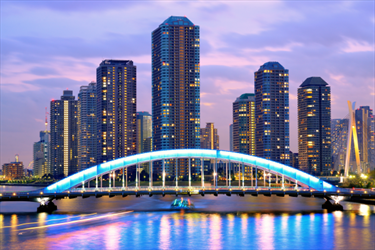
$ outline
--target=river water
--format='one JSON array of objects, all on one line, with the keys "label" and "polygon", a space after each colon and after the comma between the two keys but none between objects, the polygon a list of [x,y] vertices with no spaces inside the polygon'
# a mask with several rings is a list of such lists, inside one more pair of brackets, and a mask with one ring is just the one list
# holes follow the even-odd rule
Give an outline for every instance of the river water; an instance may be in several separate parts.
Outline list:
[{"label": "river water", "polygon": [[[92,197],[84,199],[80,198],[55,201],[58,210],[52,214],[35,213],[38,204],[30,202],[0,202],[0,249],[164,249],[375,249],[375,206],[342,202],[345,211],[328,213],[320,209],[324,200],[315,198],[290,197],[214,196],[208,195],[204,197],[199,196],[183,197],[196,205],[194,210],[171,210],[170,205],[175,198],[171,196],[161,197],[156,196],[99,198]],[[11,191],[32,190],[34,187],[8,187],[0,186],[0,192]]]}]

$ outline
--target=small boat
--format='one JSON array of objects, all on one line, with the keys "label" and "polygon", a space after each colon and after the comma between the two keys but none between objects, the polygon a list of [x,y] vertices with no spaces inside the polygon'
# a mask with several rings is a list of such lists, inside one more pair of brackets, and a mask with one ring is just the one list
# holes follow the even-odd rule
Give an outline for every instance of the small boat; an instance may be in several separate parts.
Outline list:
[{"label": "small boat", "polygon": [[171,208],[184,209],[188,209],[196,207],[190,202],[190,199],[186,200],[184,200],[181,196],[181,199],[176,199],[172,202],[171,207]]}]

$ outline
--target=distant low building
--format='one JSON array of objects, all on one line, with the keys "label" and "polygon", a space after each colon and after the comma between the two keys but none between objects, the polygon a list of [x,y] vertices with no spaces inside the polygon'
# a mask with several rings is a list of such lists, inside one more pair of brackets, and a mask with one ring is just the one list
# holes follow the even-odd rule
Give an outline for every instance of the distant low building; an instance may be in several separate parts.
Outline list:
[{"label": "distant low building", "polygon": [[24,175],[24,173],[23,162],[19,162],[18,155],[16,155],[15,160],[15,162],[7,163],[3,164],[2,168],[2,172],[4,176],[5,179],[8,180],[21,179]]}]

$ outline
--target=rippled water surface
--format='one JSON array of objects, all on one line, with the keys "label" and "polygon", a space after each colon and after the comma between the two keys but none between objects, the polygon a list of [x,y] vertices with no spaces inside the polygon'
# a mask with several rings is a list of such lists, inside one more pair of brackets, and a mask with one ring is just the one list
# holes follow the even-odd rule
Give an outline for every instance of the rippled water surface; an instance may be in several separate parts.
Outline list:
[{"label": "rippled water surface", "polygon": [[[25,202],[0,202],[0,249],[375,249],[375,206],[344,203],[345,212],[326,213],[321,209],[322,199],[308,198],[248,196],[244,197],[210,196],[193,196],[189,198],[197,207],[193,210],[170,210],[170,205],[175,197],[125,197],[76,199],[55,201],[59,210],[52,214],[35,213],[38,204]],[[0,187],[9,191],[10,187]]]}]

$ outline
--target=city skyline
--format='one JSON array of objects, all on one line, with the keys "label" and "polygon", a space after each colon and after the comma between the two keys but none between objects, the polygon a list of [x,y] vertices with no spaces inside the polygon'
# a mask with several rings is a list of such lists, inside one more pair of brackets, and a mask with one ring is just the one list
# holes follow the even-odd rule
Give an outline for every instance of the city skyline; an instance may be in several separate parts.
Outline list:
[{"label": "city skyline", "polygon": [[[285,55],[297,55],[303,45],[290,43],[268,44],[267,39],[267,27],[253,32],[246,28],[232,30],[232,43],[230,47],[227,39],[220,42],[225,45],[214,45],[214,38],[219,35],[210,22],[218,18],[213,16],[206,20],[198,16],[188,9],[186,15],[202,27],[201,36],[201,90],[201,123],[212,121],[218,128],[222,149],[229,149],[229,132],[227,128],[231,122],[231,102],[242,93],[253,92],[253,74],[259,66],[268,61],[280,61],[290,72],[291,150],[296,152],[297,138],[296,134],[292,134],[292,129],[297,127],[296,106],[297,85],[309,76],[321,76],[329,82],[332,90],[332,118],[344,118],[347,113],[346,100],[348,95],[361,106],[369,106],[374,109],[372,84],[373,63],[368,61],[373,53],[370,36],[363,30],[364,24],[355,33],[352,26],[346,26],[353,32],[352,39],[337,40],[324,30],[322,40],[312,38],[307,42],[300,37],[293,37],[292,41],[306,43],[311,50],[300,54],[307,56],[315,50],[322,52],[329,48],[335,52],[327,57],[329,63],[336,62],[339,68],[334,68],[322,59],[312,56],[306,64],[306,56],[293,62]],[[38,49],[36,43],[31,43],[31,48],[21,56],[17,53],[23,52],[22,40],[16,30],[10,32],[8,24],[11,17],[6,14],[2,26],[6,28],[2,39],[5,43],[2,56],[3,66],[2,74],[1,151],[1,164],[8,162],[17,152],[27,165],[32,158],[32,143],[38,140],[38,133],[43,127],[44,108],[51,99],[56,99],[67,86],[76,93],[81,85],[86,85],[95,78],[95,66],[102,60],[97,60],[95,50],[92,56],[83,54],[90,51],[84,51],[74,56],[72,52],[85,42],[78,40],[76,44],[67,43],[64,47],[65,55],[55,55],[55,51],[51,51],[50,67],[41,68],[38,64],[43,64],[48,53],[37,57],[36,53]],[[169,16],[178,14],[169,9],[168,13],[162,12],[155,15],[149,23],[141,25],[149,27],[138,32],[144,36],[131,36],[136,50],[138,54],[130,49],[124,52],[120,52],[123,47],[118,44],[114,51],[108,51],[101,57],[108,58],[113,54],[116,59],[131,59],[140,69],[137,81],[140,85],[137,92],[143,95],[138,97],[139,110],[151,111],[150,62],[152,56],[147,54],[150,49],[152,27]],[[357,16],[350,10],[365,11],[360,4],[349,3],[349,4],[330,3],[329,6],[340,5],[335,15],[351,14],[348,19]],[[279,7],[290,9],[293,18],[303,20],[312,13],[301,7],[305,17],[298,17],[291,6],[285,3],[255,5],[259,8],[269,6],[273,12]],[[228,15],[224,7],[236,9],[239,5],[212,4],[199,10],[201,14],[209,11],[215,7]],[[27,71],[16,75],[13,66],[14,60],[21,60]],[[37,12],[60,13],[58,9],[54,9],[53,4],[49,6],[41,4]],[[23,4],[9,4],[2,4],[3,10],[7,7],[22,13]],[[246,55],[255,54],[257,59],[253,61],[244,58],[234,44],[241,48]],[[250,51],[255,49],[246,47],[243,41],[260,47],[258,52]],[[70,68],[64,63],[71,62],[82,70],[77,74],[77,68]],[[367,83],[365,88],[355,88],[360,80]],[[55,36],[52,32],[44,35],[46,42]],[[268,29],[280,20],[268,20]],[[346,34],[350,39],[350,35],[339,29],[334,36]],[[66,58],[61,62],[52,63],[56,58],[61,56]],[[10,138],[18,142],[13,145],[5,142]],[[18,100],[24,106],[19,108],[12,99]],[[314,66],[315,70],[306,70],[307,65]],[[138,4],[132,4],[129,8],[139,8]],[[345,65],[339,63],[342,58],[346,58]],[[70,33],[65,31],[65,35],[74,35],[74,29]],[[323,26],[312,23],[310,28]],[[264,45],[258,37],[264,37]],[[228,68],[228,60],[234,66]],[[221,63],[217,58],[226,58]],[[21,126],[25,121],[29,126]],[[91,12],[99,11],[92,7]],[[73,13],[81,11],[70,9]],[[143,51],[137,47],[148,48]],[[355,22],[364,22],[362,18]],[[229,31],[225,24],[224,31]],[[355,64],[347,60],[355,60]],[[27,20],[27,15],[21,20]],[[283,22],[293,22],[289,19]],[[347,56],[340,57],[341,53]],[[225,48],[233,50],[228,52]],[[118,51],[118,56],[113,52]],[[290,28],[286,33],[290,34]],[[333,48],[335,44],[340,46]],[[47,50],[52,50],[47,46]],[[14,43],[10,44],[11,39]],[[323,49],[319,50],[320,45]]]}]

